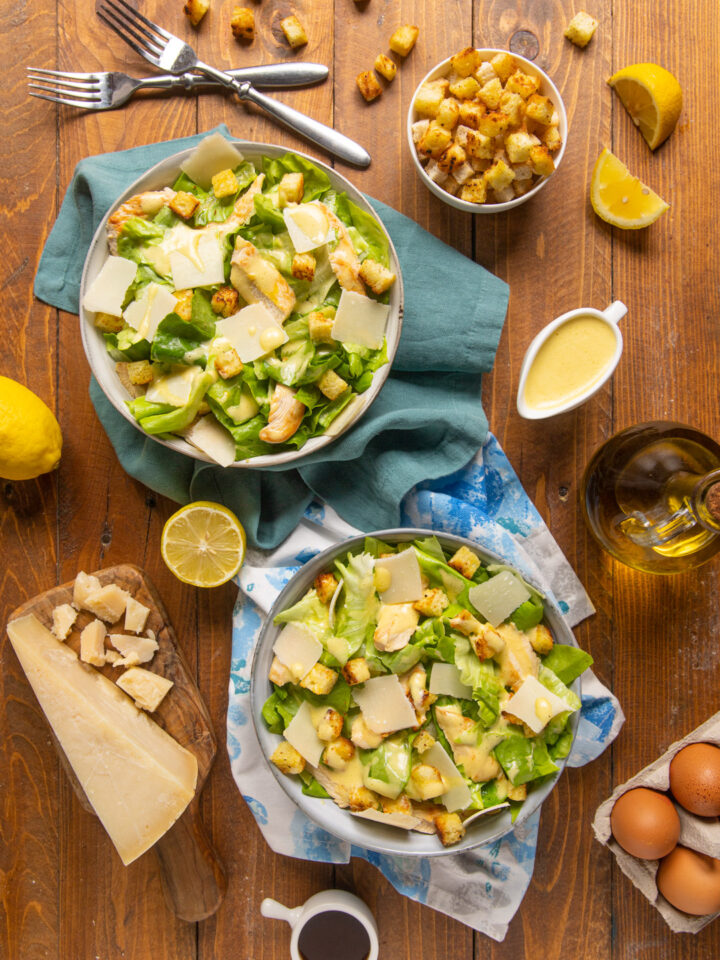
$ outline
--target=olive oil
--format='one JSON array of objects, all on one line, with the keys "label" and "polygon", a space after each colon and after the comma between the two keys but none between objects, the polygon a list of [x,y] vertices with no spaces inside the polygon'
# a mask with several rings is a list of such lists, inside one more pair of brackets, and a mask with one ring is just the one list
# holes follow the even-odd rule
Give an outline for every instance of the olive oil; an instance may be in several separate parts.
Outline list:
[{"label": "olive oil", "polygon": [[675,423],[653,422],[626,429],[613,437],[596,452],[586,469],[582,489],[582,503],[590,530],[605,549],[622,562],[639,570],[661,574],[680,572],[703,564],[720,550],[720,445],[695,429]]}]

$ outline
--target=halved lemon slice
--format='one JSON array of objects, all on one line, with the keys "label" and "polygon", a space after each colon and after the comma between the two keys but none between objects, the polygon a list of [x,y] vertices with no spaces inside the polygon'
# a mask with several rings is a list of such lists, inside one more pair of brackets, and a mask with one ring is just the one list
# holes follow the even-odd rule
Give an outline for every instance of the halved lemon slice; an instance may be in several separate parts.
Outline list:
[{"label": "halved lemon slice", "polygon": [[615,73],[607,82],[616,91],[635,124],[640,130],[649,147],[654,150],[669,137],[676,125],[682,108],[682,90],[678,81],[673,74],[656,64],[650,63],[641,63],[628,66]]},{"label": "halved lemon slice", "polygon": [[238,572],[244,559],[246,544],[245,531],[236,516],[221,504],[205,501],[198,501],[182,507],[169,518],[163,529],[161,541],[161,551],[163,559],[171,572],[183,582],[200,587],[213,587],[226,583]]},{"label": "halved lemon slice", "polygon": [[590,197],[593,208],[597,215],[607,222],[623,229],[639,229],[647,226],[656,220],[670,207],[665,201],[629,172],[626,166],[613,154],[605,148],[596,162],[592,176]]}]

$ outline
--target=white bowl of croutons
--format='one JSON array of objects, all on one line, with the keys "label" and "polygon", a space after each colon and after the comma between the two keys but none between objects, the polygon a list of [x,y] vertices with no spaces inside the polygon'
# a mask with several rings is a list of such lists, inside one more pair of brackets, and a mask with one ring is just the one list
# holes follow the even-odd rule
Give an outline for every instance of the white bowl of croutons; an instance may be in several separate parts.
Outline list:
[{"label": "white bowl of croutons", "polygon": [[471,213],[498,213],[519,206],[537,193],[558,167],[564,154],[567,136],[567,116],[561,96],[549,76],[531,61],[505,50],[468,48],[435,66],[423,79],[414,93],[407,120],[407,135],[413,160],[422,180],[435,195],[453,207]]}]

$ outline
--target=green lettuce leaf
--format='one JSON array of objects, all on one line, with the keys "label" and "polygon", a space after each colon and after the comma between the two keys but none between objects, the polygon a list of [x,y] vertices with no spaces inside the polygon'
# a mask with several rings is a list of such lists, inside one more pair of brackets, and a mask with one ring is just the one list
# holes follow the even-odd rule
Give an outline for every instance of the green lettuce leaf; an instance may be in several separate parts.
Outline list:
[{"label": "green lettuce leaf", "polygon": [[303,794],[309,796],[316,798],[330,798],[330,795],[306,768],[299,775],[302,785],[301,789]]},{"label": "green lettuce leaf", "polygon": [[335,619],[335,634],[346,639],[349,645],[349,656],[353,655],[362,645],[369,630],[373,628],[379,605],[374,583],[374,559],[368,554],[363,553],[355,555],[349,555],[345,563],[336,560],[335,564],[339,577],[343,577],[344,585],[341,594],[341,601],[336,608]]},{"label": "green lettuce leaf", "polygon": [[274,685],[274,692],[267,699],[263,705],[261,712],[263,720],[271,733],[281,734],[295,715],[300,705],[300,701],[294,697],[287,688]]},{"label": "green lettuce leaf", "polygon": [[411,765],[411,745],[408,736],[404,732],[388,738],[378,747],[373,750],[362,750],[360,754],[363,765],[363,782],[372,790],[374,781],[377,786],[384,783],[389,789],[378,791],[385,795],[397,797],[404,788],[409,780]]},{"label": "green lettuce leaf", "polygon": [[158,414],[151,414],[143,413],[143,406],[138,402],[145,398],[138,398],[128,402],[127,406],[142,428],[147,433],[153,435],[173,433],[188,426],[195,418],[206,391],[213,382],[214,378],[211,373],[206,372],[197,376],[187,402],[183,407],[172,407]]},{"label": "green lettuce leaf", "polygon": [[329,622],[328,608],[319,598],[315,589],[311,589],[295,604],[275,616],[274,623],[276,624],[296,622],[307,628],[324,646],[332,633]]},{"label": "green lettuce leaf", "polygon": [[570,644],[560,644],[556,643],[548,654],[542,658],[543,665],[553,672],[565,685],[569,685],[587,669],[593,662],[593,658],[586,652]]},{"label": "green lettuce leaf", "polygon": [[538,597],[533,597],[521,604],[509,617],[510,621],[521,631],[526,631],[538,625],[544,617],[544,604]]},{"label": "green lettuce leaf", "polygon": [[521,734],[511,734],[494,748],[494,754],[508,779],[516,786],[544,777],[559,770],[557,766],[550,757],[547,746],[541,738],[528,739]]},{"label": "green lettuce leaf", "polygon": [[286,173],[301,172],[304,178],[304,187],[303,202],[309,202],[320,197],[329,190],[331,185],[327,174],[310,161],[293,153],[288,153],[281,157],[273,159],[263,156],[263,171],[266,176],[265,186],[271,189],[277,185]]}]

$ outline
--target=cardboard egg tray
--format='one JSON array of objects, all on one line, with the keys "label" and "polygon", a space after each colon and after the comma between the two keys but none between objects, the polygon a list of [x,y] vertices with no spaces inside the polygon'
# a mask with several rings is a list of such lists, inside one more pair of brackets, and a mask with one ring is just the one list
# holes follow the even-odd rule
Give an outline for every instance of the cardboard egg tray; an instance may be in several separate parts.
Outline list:
[{"label": "cardboard egg tray", "polygon": [[[610,817],[615,801],[623,794],[634,787],[644,787],[665,792],[669,790],[669,768],[671,760],[680,749],[690,743],[705,742],[720,746],[720,711],[684,738],[674,743],[659,758],[614,790],[611,796],[598,807],[593,823],[593,830],[598,841],[613,852],[620,868],[632,882],[660,913],[673,932],[697,933],[717,917],[720,913],[699,917],[692,916],[675,909],[659,894],[655,879],[660,861],[638,859],[627,853],[611,835]],[[675,802],[680,821],[681,829],[678,843],[716,858],[720,858],[720,818],[702,818],[687,811]]]}]

